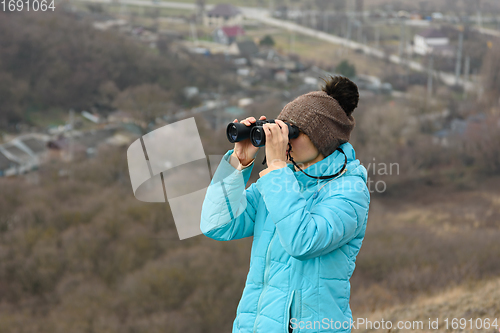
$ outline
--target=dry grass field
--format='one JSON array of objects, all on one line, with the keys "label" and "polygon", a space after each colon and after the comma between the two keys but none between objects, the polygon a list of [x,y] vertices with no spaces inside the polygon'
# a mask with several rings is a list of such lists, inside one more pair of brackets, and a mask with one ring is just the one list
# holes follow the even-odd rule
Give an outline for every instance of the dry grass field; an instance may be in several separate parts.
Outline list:
[{"label": "dry grass field", "polygon": [[[413,329],[398,330],[397,328],[391,330],[385,329],[372,329],[366,324],[360,324],[354,332],[478,332],[498,332],[498,328],[492,327],[488,329],[484,327],[486,322],[497,323],[500,327],[500,305],[498,301],[500,297],[500,278],[497,277],[475,283],[467,283],[447,290],[429,297],[420,297],[414,302],[408,305],[392,307],[381,311],[377,311],[355,316],[373,323],[380,320],[391,321],[394,327],[399,322],[412,322]],[[432,322],[438,320],[437,329],[434,325],[429,330],[429,317]],[[413,322],[423,322],[423,328],[418,328]],[[458,326],[453,329],[453,321],[455,317],[458,321]],[[460,330],[460,324],[464,325],[465,329]],[[364,323],[361,319],[358,323]],[[478,327],[482,324],[482,328]]]}]

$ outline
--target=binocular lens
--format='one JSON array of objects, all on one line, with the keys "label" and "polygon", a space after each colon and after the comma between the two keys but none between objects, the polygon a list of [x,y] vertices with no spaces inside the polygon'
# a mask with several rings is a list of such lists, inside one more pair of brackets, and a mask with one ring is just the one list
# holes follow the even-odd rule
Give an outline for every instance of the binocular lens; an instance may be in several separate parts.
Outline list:
[{"label": "binocular lens", "polygon": [[230,137],[234,142],[236,141],[238,136],[238,132],[235,126],[230,126],[228,129],[228,134]]},{"label": "binocular lens", "polygon": [[255,129],[251,132],[251,136],[252,144],[257,147],[259,147],[262,145],[262,141],[265,140],[265,134],[261,127],[255,127]]},{"label": "binocular lens", "polygon": [[241,141],[246,139],[249,137],[250,131],[255,125],[249,126],[248,127],[244,124],[240,123],[229,123],[227,127],[226,133],[228,140],[232,143]]}]

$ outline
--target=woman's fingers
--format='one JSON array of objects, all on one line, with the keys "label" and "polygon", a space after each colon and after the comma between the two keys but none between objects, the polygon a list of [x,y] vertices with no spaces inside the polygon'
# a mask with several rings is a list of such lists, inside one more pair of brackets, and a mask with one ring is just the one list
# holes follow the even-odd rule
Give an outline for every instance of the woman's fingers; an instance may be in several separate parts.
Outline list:
[{"label": "woman's fingers", "polygon": [[[249,126],[257,121],[255,117],[248,117],[241,121],[241,123],[245,124],[245,125]],[[262,116],[258,119],[261,120],[266,120],[266,116]],[[236,118],[234,122],[237,122]]]},{"label": "woman's fingers", "polygon": [[284,136],[288,137],[288,127],[284,122],[280,120],[276,120],[276,122],[281,128],[281,132],[282,132]]},{"label": "woman's fingers", "polygon": [[269,127],[270,124],[266,123],[267,124],[263,124],[263,128],[266,135],[266,141],[267,143],[268,139],[271,139],[272,135],[272,134]]},{"label": "woman's fingers", "polygon": [[275,123],[276,124],[268,124],[269,126],[269,128],[273,137],[276,137],[278,139],[282,137],[282,131],[279,125]]},{"label": "woman's fingers", "polygon": [[[249,126],[257,121],[255,117],[249,117],[242,120],[241,123],[246,125]],[[261,120],[266,120],[266,116],[262,116],[258,119]],[[232,122],[238,122],[238,120],[236,119]]]},{"label": "woman's fingers", "polygon": [[250,126],[252,122],[253,123],[257,120],[253,117],[249,117],[245,119],[241,122],[248,126]]}]

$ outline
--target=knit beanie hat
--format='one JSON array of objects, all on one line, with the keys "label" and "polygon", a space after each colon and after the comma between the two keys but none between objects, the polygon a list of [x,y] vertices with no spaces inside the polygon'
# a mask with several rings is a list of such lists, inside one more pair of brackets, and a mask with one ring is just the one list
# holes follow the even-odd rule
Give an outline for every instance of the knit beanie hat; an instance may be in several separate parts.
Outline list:
[{"label": "knit beanie hat", "polygon": [[352,114],[348,116],[337,100],[332,97],[325,91],[314,91],[298,97],[286,105],[276,119],[293,123],[308,136],[318,151],[326,157],[335,151],[339,144],[349,141],[351,132],[355,125],[355,120]]}]

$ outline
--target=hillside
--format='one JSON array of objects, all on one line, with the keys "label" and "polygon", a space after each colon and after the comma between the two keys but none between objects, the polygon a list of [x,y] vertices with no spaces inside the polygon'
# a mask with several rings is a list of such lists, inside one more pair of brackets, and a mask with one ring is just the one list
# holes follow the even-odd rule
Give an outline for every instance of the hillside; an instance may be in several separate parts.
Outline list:
[{"label": "hillside", "polygon": [[419,181],[406,185],[411,188],[404,194],[400,192],[394,196],[374,196],[370,209],[367,233],[363,246],[356,263],[357,267],[352,278],[352,295],[351,306],[354,313],[365,313],[391,307],[398,304],[411,304],[421,297],[431,296],[453,286],[459,286],[465,283],[491,279],[500,276],[500,267],[495,259],[500,256],[500,245],[497,240],[500,236],[500,194],[498,190],[500,183],[500,177],[475,178],[468,189],[462,189],[454,183],[442,184],[435,178],[436,185],[429,185]]},{"label": "hillside", "polygon": [[[49,332],[53,333],[106,332],[229,332],[248,269],[251,239],[228,242],[216,242],[201,235],[184,241],[179,241],[168,205],[137,202],[132,193],[127,169],[125,149],[117,150],[101,150],[96,158],[70,165],[56,164],[44,165],[39,171],[39,185],[26,183],[21,179],[0,179],[0,332]],[[352,280],[351,308],[355,317],[420,318],[442,316],[464,316],[470,307],[469,316],[498,315],[499,308],[490,306],[495,299],[494,291],[500,270],[496,260],[500,255],[500,232],[496,217],[500,212],[498,189],[499,178],[487,178],[470,189],[458,191],[452,187],[417,185],[405,196],[388,197],[373,195],[367,231]],[[70,167],[72,177],[60,177],[58,170]],[[469,285],[478,287],[477,292],[468,289]],[[204,145],[213,144],[205,138]],[[490,298],[481,298],[482,292]]]},{"label": "hillside", "polygon": [[[496,277],[491,279],[472,283],[466,283],[429,297],[420,297],[414,302],[408,305],[394,307],[381,311],[377,311],[356,317],[365,319],[360,321],[355,332],[421,332],[425,331],[440,332],[497,332],[500,325],[500,305],[498,301],[500,297],[500,278]],[[391,322],[395,329],[370,329],[368,322],[380,321],[383,319]],[[397,329],[398,322],[406,323],[407,328],[412,327],[415,329]],[[438,318],[437,325],[432,324],[429,330],[429,317],[431,322],[435,323]],[[488,322],[493,325],[499,326],[486,328]],[[421,321],[423,326],[418,327]],[[453,322],[455,318],[459,320]],[[386,322],[386,327],[390,326]]]},{"label": "hillside", "polygon": [[[217,87],[220,83],[226,87],[234,87],[221,77],[223,70],[222,64],[212,60],[202,59],[193,62],[188,59],[181,59],[167,50],[163,53],[151,49],[135,40],[116,31],[99,31],[93,28],[91,22],[85,18],[61,10],[60,12],[48,12],[41,15],[29,12],[15,13],[0,12],[0,44],[3,48],[0,57],[0,131],[15,131],[19,123],[31,126],[38,126],[47,123],[49,118],[65,115],[71,107],[78,112],[85,110],[91,111],[95,110],[103,114],[120,107],[124,107],[133,102],[137,104],[127,107],[134,117],[149,122],[161,113],[166,114],[166,107],[150,109],[150,105],[141,105],[143,98],[164,105],[181,105],[186,102],[182,91],[187,86]],[[136,100],[128,101],[131,96]]]}]

